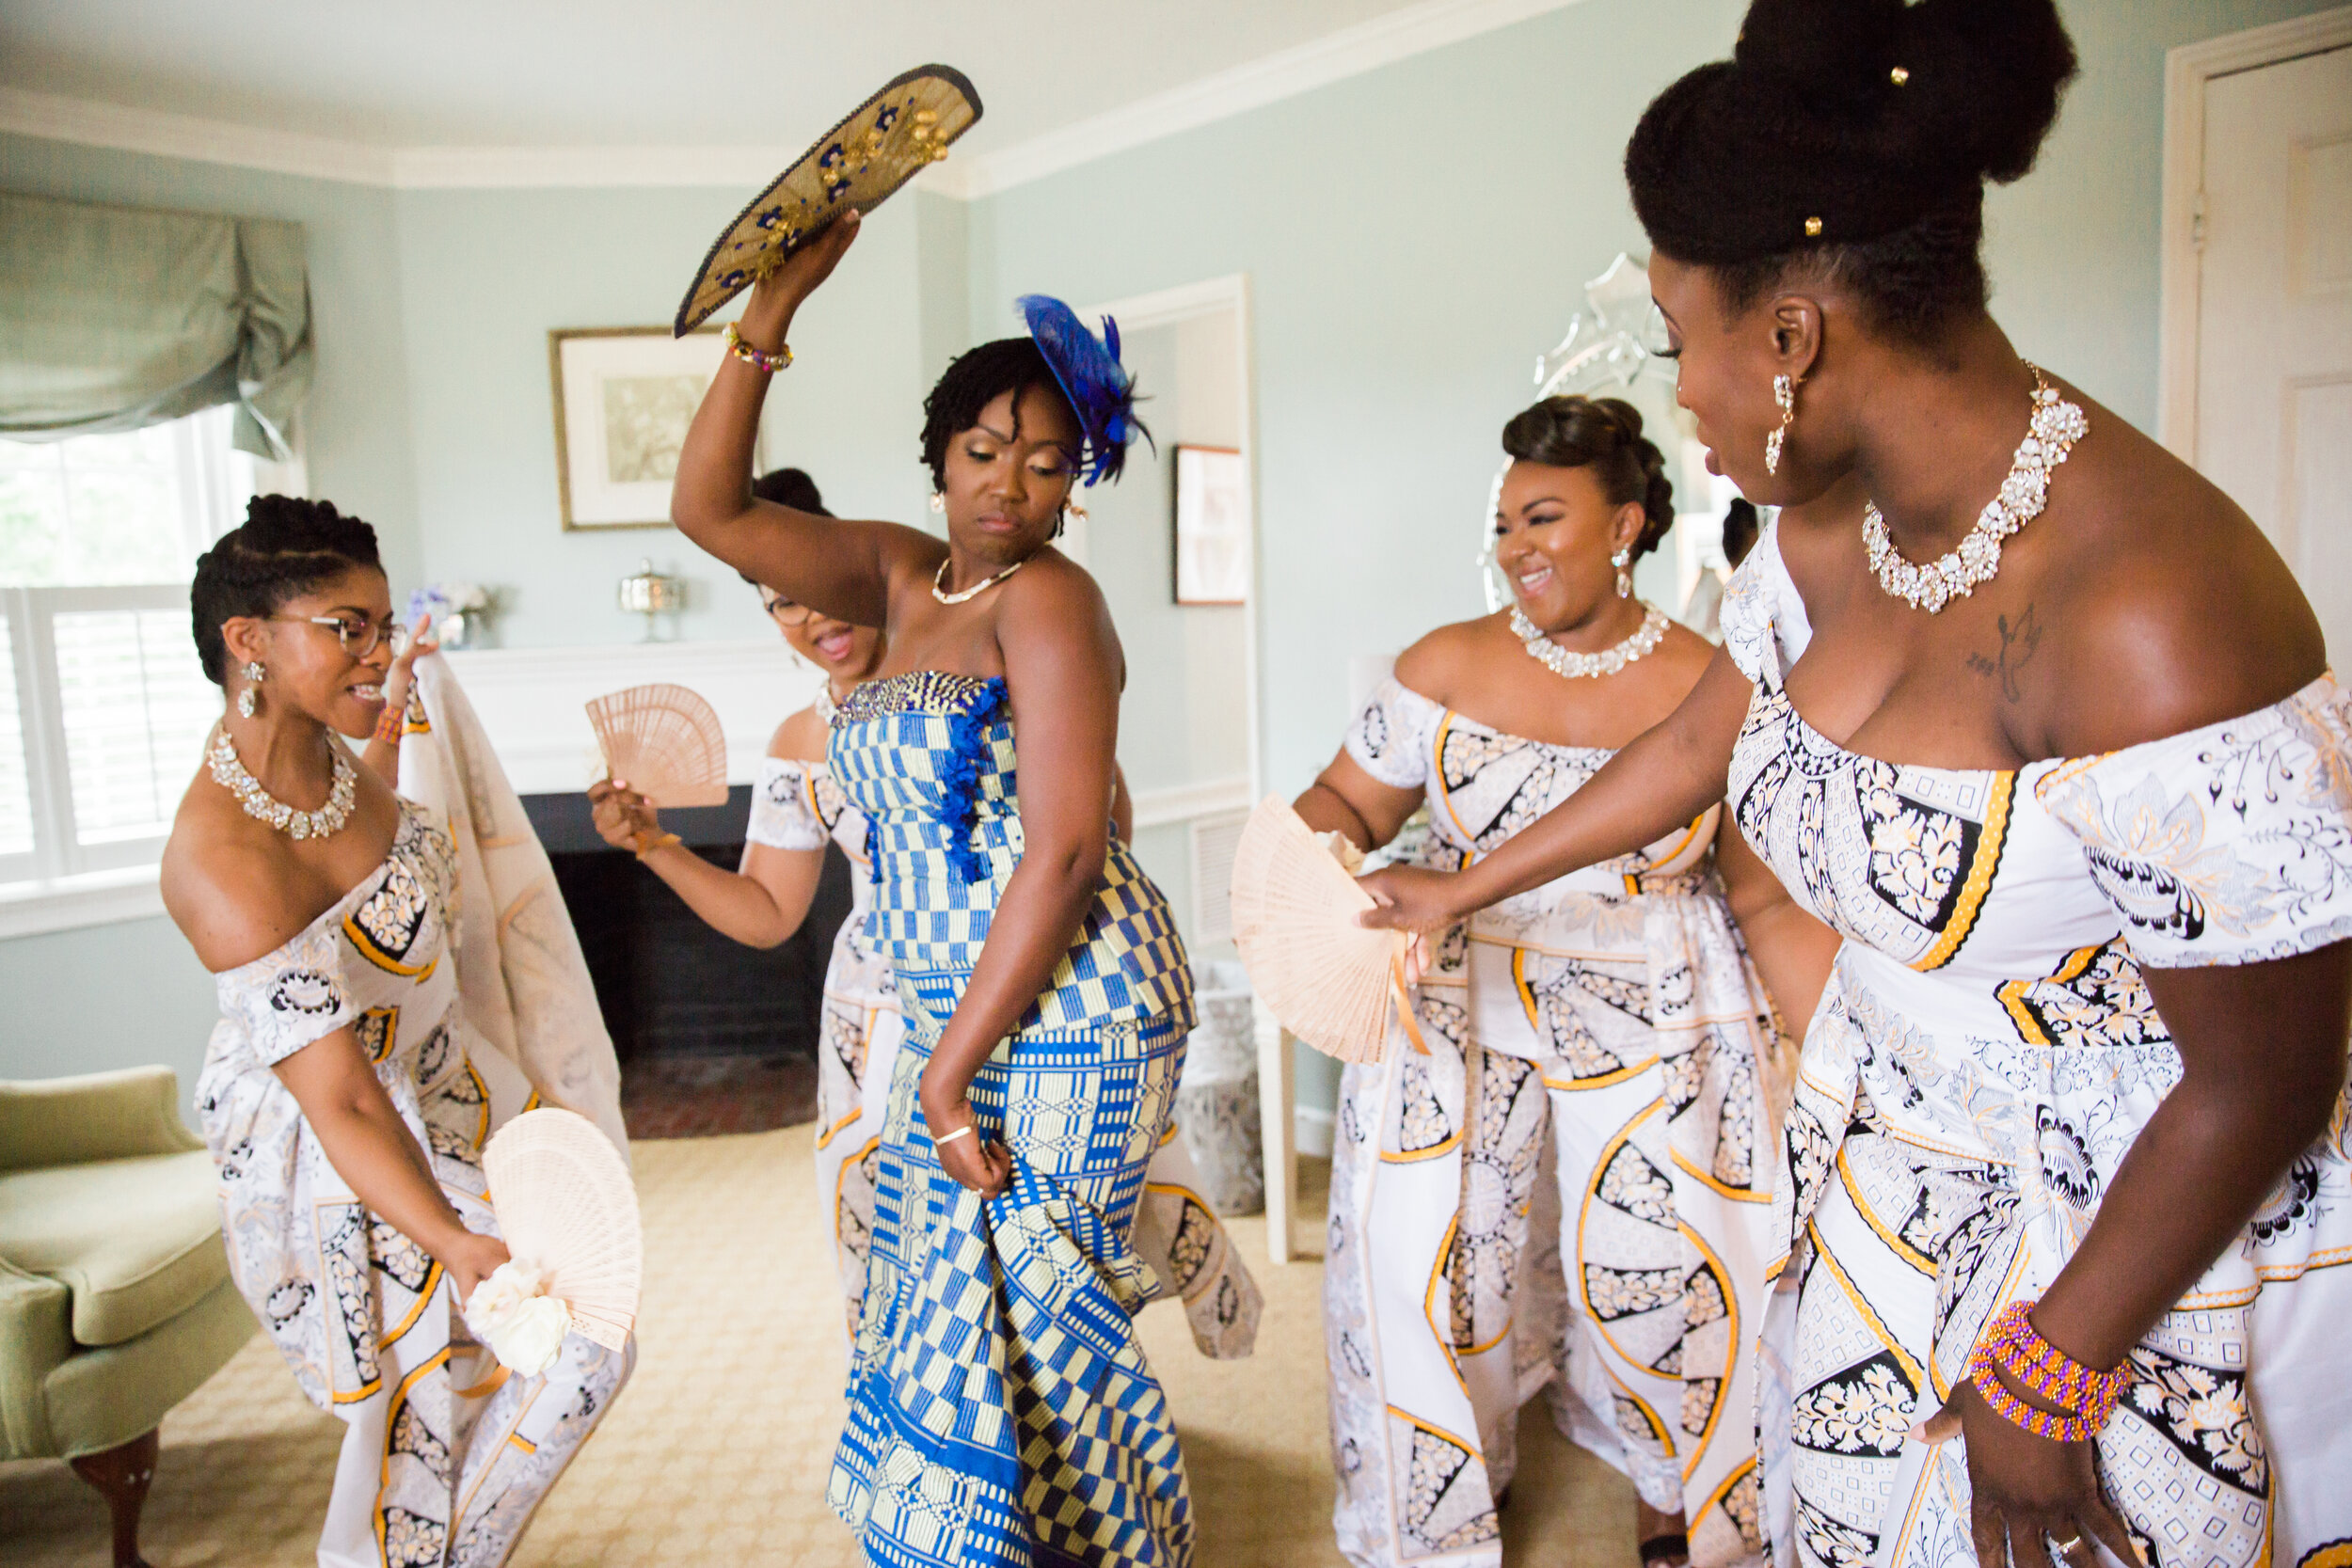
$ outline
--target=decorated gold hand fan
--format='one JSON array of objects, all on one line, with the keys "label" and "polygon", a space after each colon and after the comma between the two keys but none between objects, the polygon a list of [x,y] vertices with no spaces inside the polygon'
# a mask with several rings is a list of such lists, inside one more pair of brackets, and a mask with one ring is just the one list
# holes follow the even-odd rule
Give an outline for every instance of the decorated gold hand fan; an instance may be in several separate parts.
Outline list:
[{"label": "decorated gold hand fan", "polygon": [[721,805],[727,801],[726,752],[723,728],[714,708],[700,695],[682,686],[663,683],[633,687],[591,701],[585,705],[609,773],[663,808]]},{"label": "decorated gold hand fan", "polygon": [[[1232,887],[1233,934],[1254,990],[1290,1032],[1327,1054],[1351,1062],[1377,1061],[1384,1053],[1391,1012],[1403,1000],[1404,933],[1363,927],[1357,917],[1375,904],[1286,802],[1270,796],[1255,809],[1237,844]],[[1418,1046],[1418,1028],[1406,1010],[1400,1014]]]},{"label": "decorated gold hand fan", "polygon": [[974,86],[961,72],[934,63],[900,74],[846,117],[752,201],[713,243],[677,311],[674,335],[683,338],[747,286],[763,277],[849,208],[868,214],[930,163],[945,158],[950,146],[981,117],[982,107]]},{"label": "decorated gold hand fan", "polygon": [[[492,1136],[482,1156],[488,1195],[512,1259],[478,1286],[466,1307],[468,1320],[503,1363],[532,1376],[552,1363],[565,1325],[607,1349],[623,1349],[636,1316],[643,1274],[642,1229],[633,1185],[617,1149],[591,1121],[570,1111],[546,1107],[517,1116]],[[564,1316],[559,1323],[547,1302],[560,1304]]]}]

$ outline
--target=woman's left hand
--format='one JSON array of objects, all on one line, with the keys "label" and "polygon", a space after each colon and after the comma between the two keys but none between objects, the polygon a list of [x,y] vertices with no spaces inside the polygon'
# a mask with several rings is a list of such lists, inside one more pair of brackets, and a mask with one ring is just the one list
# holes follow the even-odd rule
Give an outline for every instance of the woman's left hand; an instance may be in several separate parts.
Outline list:
[{"label": "woman's left hand", "polygon": [[[989,1141],[961,1090],[950,1097],[941,1095],[936,1103],[929,1094],[922,1095],[925,1121],[943,1168],[963,1187],[990,1199],[1000,1196],[1008,1189],[1012,1169],[1009,1150],[1001,1144]],[[962,1127],[972,1127],[971,1133],[940,1141]]]},{"label": "woman's left hand", "polygon": [[428,613],[421,616],[411,628],[407,644],[391,662],[381,684],[387,710],[405,713],[413,688],[415,664],[419,658],[437,651],[437,641],[430,638],[432,616]]},{"label": "woman's left hand", "polygon": [[2124,1564],[2142,1562],[2135,1544],[2106,1500],[2096,1471],[2094,1442],[2062,1442],[2036,1435],[1997,1414],[1970,1383],[1963,1380],[1939,1412],[1914,1431],[1914,1436],[1934,1444],[1963,1433],[1972,1497],[1972,1529],[1979,1568],[2092,1568],[2097,1557],[2090,1543],[2097,1541]]}]

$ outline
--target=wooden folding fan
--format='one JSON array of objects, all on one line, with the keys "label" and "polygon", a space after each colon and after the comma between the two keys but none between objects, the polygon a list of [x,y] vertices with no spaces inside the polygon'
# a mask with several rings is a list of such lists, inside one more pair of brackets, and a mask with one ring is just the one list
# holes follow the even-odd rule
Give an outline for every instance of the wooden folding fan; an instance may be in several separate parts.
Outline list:
[{"label": "wooden folding fan", "polygon": [[1405,1006],[1402,967],[1405,934],[1364,927],[1357,918],[1375,902],[1327,851],[1288,804],[1271,796],[1258,805],[1244,829],[1235,854],[1231,895],[1234,938],[1255,991],[1292,1034],[1326,1053],[1351,1063],[1375,1061],[1384,1054],[1392,1008]]},{"label": "wooden folding fan", "polygon": [[643,1238],[635,1192],[625,1164],[608,1137],[585,1117],[563,1109],[545,1108],[519,1115],[501,1128],[483,1151],[483,1166],[494,1212],[512,1258],[536,1267],[544,1280],[544,1293],[564,1303],[572,1328],[607,1349],[622,1350],[634,1322],[643,1280]]},{"label": "wooden folding fan", "polygon": [[727,800],[726,751],[723,728],[714,708],[701,696],[683,686],[662,683],[634,687],[593,700],[585,705],[610,778],[623,781],[662,808],[721,805]]}]

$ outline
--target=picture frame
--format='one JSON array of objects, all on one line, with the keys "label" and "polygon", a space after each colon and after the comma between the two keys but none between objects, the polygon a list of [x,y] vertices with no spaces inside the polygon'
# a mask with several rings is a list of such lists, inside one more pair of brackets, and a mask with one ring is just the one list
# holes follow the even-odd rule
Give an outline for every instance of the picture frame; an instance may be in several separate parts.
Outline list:
[{"label": "picture frame", "polygon": [[1174,499],[1172,580],[1174,602],[1181,606],[1232,606],[1248,604],[1250,577],[1251,523],[1248,465],[1239,449],[1178,444],[1173,450]]},{"label": "picture frame", "polygon": [[669,526],[671,487],[685,433],[726,352],[723,332],[707,327],[676,339],[668,325],[552,329],[548,334],[561,524],[564,532]]}]

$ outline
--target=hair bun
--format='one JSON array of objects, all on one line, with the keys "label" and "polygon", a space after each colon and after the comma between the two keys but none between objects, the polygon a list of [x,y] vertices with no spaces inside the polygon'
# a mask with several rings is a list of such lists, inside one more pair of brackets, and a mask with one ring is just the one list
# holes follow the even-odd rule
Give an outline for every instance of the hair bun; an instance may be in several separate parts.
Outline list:
[{"label": "hair bun", "polygon": [[1887,83],[1895,39],[1905,18],[1903,0],[1755,0],[1746,15],[1734,53],[1735,63],[1751,80],[1781,86],[1813,105],[1867,113]]}]

